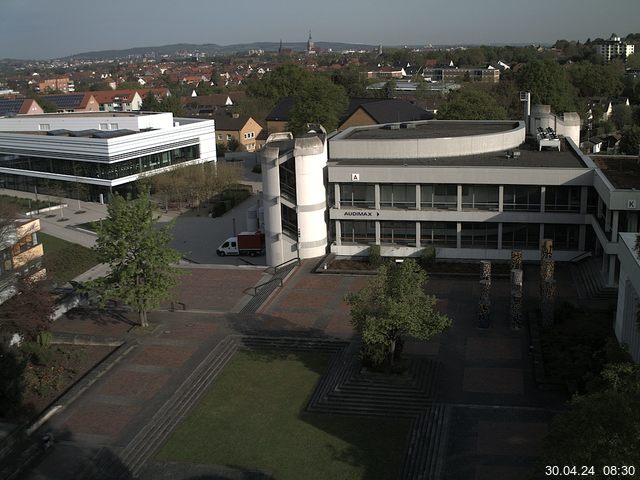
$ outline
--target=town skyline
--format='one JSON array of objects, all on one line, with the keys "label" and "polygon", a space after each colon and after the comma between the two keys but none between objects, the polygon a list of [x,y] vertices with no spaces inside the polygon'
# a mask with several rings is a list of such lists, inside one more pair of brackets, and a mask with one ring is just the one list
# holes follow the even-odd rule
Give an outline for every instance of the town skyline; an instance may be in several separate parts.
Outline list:
[{"label": "town skyline", "polygon": [[224,4],[214,7],[201,0],[194,0],[178,11],[166,0],[151,2],[145,0],[131,4],[116,0],[108,5],[93,4],[87,5],[77,0],[66,0],[52,4],[39,0],[26,3],[15,0],[7,0],[0,22],[0,58],[43,60],[71,56],[86,52],[163,46],[182,43],[228,45],[264,42],[305,42],[310,30],[315,41],[385,46],[452,45],[502,45],[549,44],[561,39],[584,41],[588,38],[607,38],[614,32],[622,36],[637,30],[634,21],[640,14],[640,4],[632,0],[620,0],[609,6],[605,19],[589,14],[599,5],[593,0],[567,0],[558,6],[549,0],[542,0],[534,5],[523,1],[486,0],[481,7],[470,7],[464,0],[422,2],[407,0],[403,8],[389,10],[388,4],[379,0],[343,4],[329,0],[321,11],[304,3],[291,6],[280,0],[274,1],[266,12],[263,4],[249,0],[244,9],[252,14],[239,16],[236,10]]}]

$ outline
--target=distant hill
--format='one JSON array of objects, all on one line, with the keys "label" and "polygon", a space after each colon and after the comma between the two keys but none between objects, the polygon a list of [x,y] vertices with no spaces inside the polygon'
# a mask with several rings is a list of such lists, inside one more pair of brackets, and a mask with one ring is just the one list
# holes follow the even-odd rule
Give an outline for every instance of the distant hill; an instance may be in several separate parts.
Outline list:
[{"label": "distant hill", "polygon": [[[198,52],[210,55],[225,55],[244,52],[251,50],[263,50],[267,52],[276,52],[280,46],[279,42],[257,42],[253,43],[238,44],[223,46],[215,44],[178,44],[149,47],[140,47],[128,49],[85,52],[64,57],[64,59],[104,60],[148,55],[163,56],[173,56],[183,52]],[[315,42],[316,47],[321,49],[338,51],[347,50],[368,50],[376,47],[371,45],[331,42]],[[282,47],[296,51],[304,51],[306,47],[306,42],[283,42]]]}]

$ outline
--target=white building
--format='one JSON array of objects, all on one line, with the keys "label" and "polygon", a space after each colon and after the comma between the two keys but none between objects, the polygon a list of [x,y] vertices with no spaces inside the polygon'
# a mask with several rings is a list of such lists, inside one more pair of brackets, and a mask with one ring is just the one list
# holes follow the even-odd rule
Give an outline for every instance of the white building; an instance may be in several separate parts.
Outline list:
[{"label": "white building", "polygon": [[625,43],[621,41],[621,38],[614,33],[610,38],[602,43],[596,45],[597,53],[602,56],[605,62],[608,63],[614,58],[622,58],[623,60],[634,53],[634,45]]},{"label": "white building", "polygon": [[[141,177],[172,169],[178,166],[216,160],[215,127],[212,120],[176,118],[170,113],[95,113],[31,115],[0,119],[0,187],[42,193],[62,191],[66,196],[75,197],[81,189],[84,197],[96,201],[105,199],[113,192],[127,193],[133,190],[133,183]],[[78,185],[86,186],[79,190]]]}]

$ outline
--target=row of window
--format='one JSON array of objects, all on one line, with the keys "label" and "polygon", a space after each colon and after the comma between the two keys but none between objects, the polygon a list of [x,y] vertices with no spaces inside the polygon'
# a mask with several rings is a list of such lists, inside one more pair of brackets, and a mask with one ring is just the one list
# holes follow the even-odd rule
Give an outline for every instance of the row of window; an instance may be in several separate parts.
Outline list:
[{"label": "row of window", "polygon": [[82,177],[112,180],[196,159],[199,157],[199,145],[178,148],[168,151],[139,157],[114,163],[87,162],[79,160],[71,160],[20,155],[0,154],[0,167],[60,174]]},{"label": "row of window", "polygon": [[[538,249],[540,240],[540,224],[502,223],[502,249]],[[461,223],[461,247],[466,248],[487,248],[494,249],[498,248],[498,223]],[[431,244],[435,246],[453,248],[457,247],[457,222],[419,222],[420,241],[421,245]],[[380,221],[380,243],[412,246],[416,246],[416,222]],[[374,221],[340,221],[341,233],[340,238],[343,243],[371,244],[376,242],[376,226]],[[544,237],[554,240],[554,248],[561,250],[578,250],[579,225],[544,224]]]},{"label": "row of window", "polygon": [[[505,185],[503,191],[503,210],[508,211],[531,211],[536,212],[541,210],[541,187],[535,186]],[[457,184],[435,184],[433,185],[420,185],[420,209],[457,210],[458,200]],[[499,207],[499,185],[463,185],[461,201],[463,210],[480,210],[497,211]],[[566,212],[580,212],[581,186],[547,186],[545,194],[545,211]],[[380,208],[417,209],[416,184],[380,184]],[[375,184],[340,184],[340,207],[375,208]],[[594,211],[597,207],[597,193],[590,188],[588,200],[588,211]]]}]

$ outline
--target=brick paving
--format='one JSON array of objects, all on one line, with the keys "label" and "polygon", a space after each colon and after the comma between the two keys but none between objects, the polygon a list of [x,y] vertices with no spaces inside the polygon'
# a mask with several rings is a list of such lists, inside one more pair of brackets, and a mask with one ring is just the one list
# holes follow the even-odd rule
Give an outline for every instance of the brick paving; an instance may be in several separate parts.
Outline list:
[{"label": "brick paving", "polygon": [[[345,294],[361,289],[371,278],[366,276],[314,274],[310,272],[313,262],[305,262],[255,315],[224,314],[216,312],[236,312],[247,297],[242,291],[263,281],[263,272],[251,269],[189,268],[177,291],[178,300],[186,304],[187,312],[154,311],[149,318],[160,326],[148,334],[129,332],[132,324],[123,318],[75,315],[56,322],[55,331],[107,336],[116,335],[136,339],[140,345],[66,410],[49,422],[51,428],[67,429],[72,443],[74,438],[84,445],[122,447],[138,432],[207,354],[230,332],[281,332],[321,334],[346,339],[353,338],[348,306],[343,300]],[[438,307],[454,320],[454,328],[428,342],[406,342],[406,353],[434,358],[442,365],[436,401],[455,406],[447,434],[443,437],[445,457],[444,480],[476,478],[512,478],[511,473],[523,470],[539,452],[540,441],[552,414],[544,408],[561,406],[564,396],[538,391],[533,383],[526,331],[511,332],[507,318],[509,286],[507,279],[494,279],[492,287],[492,321],[489,329],[479,330],[476,325],[478,278],[433,276],[428,282],[427,293],[438,295]],[[533,303],[537,294],[536,271],[525,271],[525,292],[532,294],[526,302]],[[540,412],[530,412],[525,408],[543,408]],[[491,406],[492,410],[477,409],[481,405]],[[500,460],[500,451],[511,453]],[[564,285],[563,291],[572,291]]]}]

